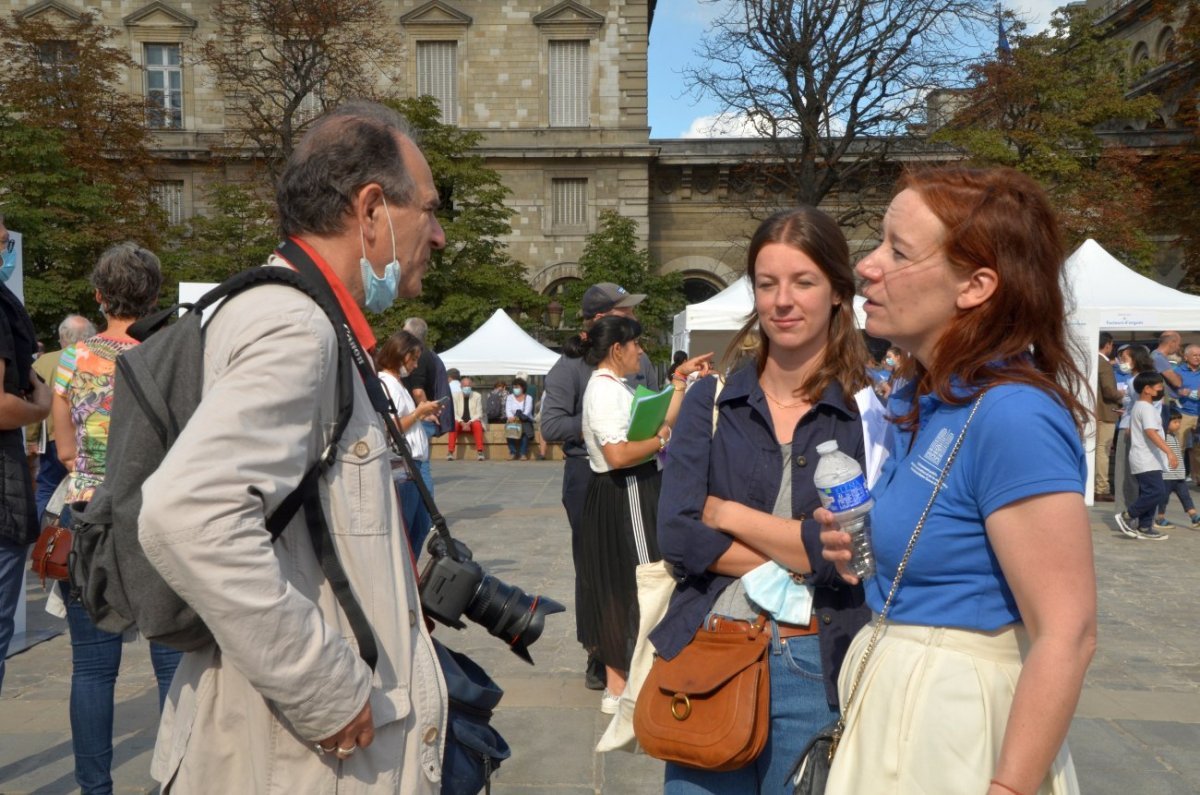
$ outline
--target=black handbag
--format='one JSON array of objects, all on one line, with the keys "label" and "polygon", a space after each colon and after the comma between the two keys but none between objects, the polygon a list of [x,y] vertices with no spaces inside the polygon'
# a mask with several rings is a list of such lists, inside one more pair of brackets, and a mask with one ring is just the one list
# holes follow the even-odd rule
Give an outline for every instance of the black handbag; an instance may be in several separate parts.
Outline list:
[{"label": "black handbag", "polygon": [[835,749],[842,730],[840,717],[819,730],[802,752],[790,778],[793,795],[819,795],[825,791]]}]

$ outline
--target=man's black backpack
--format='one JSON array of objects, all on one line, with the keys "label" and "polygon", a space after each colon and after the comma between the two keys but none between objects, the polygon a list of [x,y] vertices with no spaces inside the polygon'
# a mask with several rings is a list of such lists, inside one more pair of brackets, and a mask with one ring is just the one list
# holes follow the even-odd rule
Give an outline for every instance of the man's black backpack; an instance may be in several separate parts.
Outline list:
[{"label": "man's black backpack", "polygon": [[198,615],[171,589],[146,558],[138,539],[138,517],[143,504],[141,489],[146,479],[156,470],[198,406],[202,396],[204,364],[204,323],[225,304],[219,301],[260,284],[287,284],[306,293],[324,310],[339,333],[338,380],[338,414],[333,437],[323,457],[310,467],[297,488],[266,521],[273,541],[303,506],[316,553],[353,627],[363,658],[374,668],[376,652],[374,638],[335,555],[318,494],[318,480],[332,464],[337,443],[353,411],[353,364],[340,330],[345,328],[344,316],[323,277],[294,244],[285,244],[281,252],[299,271],[278,267],[255,267],[235,275],[204,295],[176,322],[166,325],[179,307],[169,308],[133,324],[130,335],[146,341],[117,358],[105,478],[89,503],[73,506],[73,545],[69,564],[72,587],[99,628],[116,633],[135,625],[147,639],[187,652],[209,643],[213,637]]}]

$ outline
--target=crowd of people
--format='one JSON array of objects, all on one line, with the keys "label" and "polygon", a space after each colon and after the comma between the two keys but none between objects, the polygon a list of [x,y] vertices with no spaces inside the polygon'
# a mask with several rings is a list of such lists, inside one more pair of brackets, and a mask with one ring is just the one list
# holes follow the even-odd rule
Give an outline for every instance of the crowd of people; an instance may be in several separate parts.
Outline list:
[{"label": "crowd of people", "polygon": [[[585,684],[600,692],[599,709],[615,714],[629,675],[639,624],[636,566],[665,559],[676,583],[665,616],[648,636],[660,659],[678,656],[701,627],[741,633],[762,618],[769,629],[769,731],[763,752],[737,770],[665,765],[665,793],[780,793],[808,740],[839,713],[846,722],[826,792],[1052,794],[1079,792],[1066,734],[1096,642],[1095,577],[1086,507],[1084,378],[1071,357],[1060,278],[1064,253],[1054,214],[1035,182],[1009,169],[932,168],[905,173],[885,214],[881,245],[854,265],[839,224],[816,208],[791,208],[760,223],[747,251],[753,310],[723,358],[682,353],[671,362],[667,414],[652,434],[630,438],[635,387],[660,388],[635,313],[644,296],[601,282],[582,295],[583,327],[537,389],[524,372],[488,386],[445,365],[427,343],[427,323],[416,317],[379,342],[364,315],[419,294],[431,254],[446,245],[433,176],[403,117],[383,106],[352,101],[316,121],[289,157],[275,192],[281,233],[304,251],[346,322],[335,324],[309,295],[277,283],[233,296],[206,328],[203,398],[183,433],[146,484],[138,534],[148,561],[205,622],[215,641],[185,654],[151,644],[162,715],[151,773],[171,791],[438,792],[448,695],[418,597],[415,566],[432,523],[417,481],[433,494],[432,439],[445,435],[450,461],[462,440],[484,461],[490,425],[503,426],[509,460],[527,460],[562,445],[562,501],[571,531],[577,638],[586,654]],[[115,361],[136,344],[128,327],[156,306],[163,278],[157,257],[142,247],[123,243],[102,254],[91,277],[104,328],[72,315],[59,328],[61,349],[35,360],[36,334],[20,302],[0,284],[0,475],[5,490],[0,539],[0,648],[8,642],[21,574],[43,510],[60,480],[68,503],[85,503],[105,477]],[[1200,527],[1188,486],[1199,482],[1200,347],[1167,330],[1154,351],[1101,336],[1094,483],[1097,499],[1115,501],[1119,530],[1138,539],[1161,539],[1171,493]],[[266,521],[325,453],[337,420],[337,360],[343,348],[367,350],[415,467],[389,444],[366,373],[354,379],[352,409],[320,492],[330,537],[377,642],[378,660],[366,661],[314,550],[305,516],[297,515],[272,544]],[[76,779],[84,793],[111,792],[113,690],[126,637],[99,630],[66,582],[53,593],[70,630],[73,669],[70,710]],[[870,475],[875,575],[863,582],[850,571],[851,539],[823,504],[814,478],[819,444],[832,440]],[[781,567],[803,598],[784,607],[761,604],[750,575],[764,567]],[[874,361],[853,316],[856,284],[866,299],[866,332],[893,345]],[[41,466],[31,473],[21,428],[40,438]],[[867,415],[886,404],[886,433],[872,430]],[[280,248],[265,266],[296,268]]]},{"label": "crowd of people", "polygon": [[1200,344],[1183,345],[1180,332],[1169,330],[1162,332],[1153,351],[1141,344],[1128,344],[1117,349],[1112,335],[1102,331],[1099,344],[1094,491],[1096,501],[1115,503],[1117,529],[1137,540],[1165,541],[1172,524],[1165,515],[1173,494],[1188,517],[1185,526],[1200,530],[1200,521],[1188,486],[1200,486],[1200,442],[1197,438],[1197,419],[1200,414]]}]

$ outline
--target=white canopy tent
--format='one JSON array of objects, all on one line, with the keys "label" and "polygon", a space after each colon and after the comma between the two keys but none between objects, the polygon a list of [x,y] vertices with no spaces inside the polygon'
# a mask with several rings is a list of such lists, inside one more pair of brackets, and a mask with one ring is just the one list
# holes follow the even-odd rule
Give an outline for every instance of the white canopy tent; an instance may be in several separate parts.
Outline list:
[{"label": "white canopy tent", "polygon": [[[743,275],[715,296],[705,301],[690,305],[673,318],[672,349],[686,351],[693,355],[713,351],[719,358],[745,321],[753,306],[752,290],[747,277]],[[854,310],[860,328],[864,326],[863,298],[856,296],[854,300]]]},{"label": "white canopy tent", "polygon": [[[1128,268],[1091,239],[1087,239],[1066,261],[1063,276],[1070,308],[1068,319],[1070,331],[1077,341],[1083,358],[1077,364],[1087,376],[1093,396],[1097,388],[1098,343],[1100,331],[1137,331],[1158,332],[1171,329],[1183,332],[1200,328],[1200,298],[1162,285]],[[1087,498],[1089,505],[1093,499],[1094,428],[1089,426],[1087,433],[1088,465]],[[1092,398],[1085,394],[1083,398],[1090,408]]]},{"label": "white canopy tent", "polygon": [[439,354],[447,368],[457,368],[463,375],[508,375],[523,371],[529,375],[545,375],[559,358],[558,354],[539,343],[516,324],[502,309],[498,309],[487,321],[456,346]]}]

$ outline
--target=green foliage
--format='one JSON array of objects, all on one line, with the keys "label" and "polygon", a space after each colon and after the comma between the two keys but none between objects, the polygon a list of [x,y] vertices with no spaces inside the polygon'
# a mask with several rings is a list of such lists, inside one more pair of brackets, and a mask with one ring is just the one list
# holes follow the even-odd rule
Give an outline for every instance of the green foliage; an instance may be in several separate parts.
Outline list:
[{"label": "green foliage", "polygon": [[8,109],[0,109],[0,194],[7,227],[23,234],[24,290],[27,308],[42,340],[53,341],[57,325],[68,313],[79,312],[98,320],[99,312],[87,277],[100,253],[108,246],[122,239],[121,231],[108,222],[119,210],[110,185],[89,181],[83,171],[69,160],[61,132],[19,122]]},{"label": "green foliage", "polygon": [[140,99],[125,92],[130,72],[139,69],[126,52],[112,43],[117,32],[99,23],[96,13],[84,12],[77,19],[50,21],[48,15],[0,17],[0,99],[0,209],[7,217],[7,225],[24,236],[25,295],[40,338],[53,342],[57,325],[66,314],[77,312],[99,319],[88,278],[98,256],[108,245],[129,239],[156,249],[165,217],[152,199],[144,109]]},{"label": "green foliage", "polygon": [[1150,196],[1137,171],[1140,158],[1129,148],[1106,144],[1097,133],[1097,127],[1115,120],[1146,120],[1152,116],[1158,101],[1150,96],[1127,99],[1128,77],[1120,70],[1121,45],[1095,24],[1095,15],[1073,10],[1070,14],[1056,12],[1047,31],[1030,36],[1014,35],[1012,52],[972,68],[975,85],[963,95],[964,104],[948,125],[934,135],[934,140],[950,143],[966,152],[975,164],[1011,166],[1035,178],[1046,188],[1058,213],[1070,247],[1091,236],[1129,264],[1147,269],[1155,251],[1146,231]]},{"label": "green foliage", "polygon": [[485,167],[483,159],[470,153],[482,135],[442,123],[436,100],[426,97],[389,101],[418,131],[421,149],[427,158],[444,203],[438,215],[446,234],[447,248],[434,254],[424,281],[423,294],[417,299],[400,302],[386,313],[372,317],[374,327],[380,339],[399,328],[405,317],[421,316],[430,327],[428,342],[440,350],[452,347],[475,330],[499,308],[508,309],[512,315],[526,314],[519,322],[531,329],[549,301],[529,287],[524,267],[509,256],[501,238],[509,233],[512,211],[503,203],[510,192],[494,170]]},{"label": "green foliage", "polygon": [[207,198],[211,213],[207,215],[197,215],[186,224],[172,228],[171,241],[162,254],[164,273],[164,302],[171,303],[177,300],[176,286],[179,281],[219,282],[243,269],[263,264],[278,243],[271,205],[260,197],[253,186],[243,183],[217,182],[208,189]]},{"label": "green foliage", "polygon": [[600,213],[599,228],[587,238],[579,263],[582,281],[573,283],[564,297],[565,317],[571,318],[579,316],[581,299],[588,286],[602,282],[611,282],[621,286],[631,293],[642,293],[648,297],[636,308],[637,318],[644,328],[642,342],[650,358],[657,362],[670,362],[669,338],[674,315],[684,307],[685,301],[681,288],[682,280],[679,274],[657,275],[655,265],[647,250],[637,248],[636,222],[608,209]]}]

